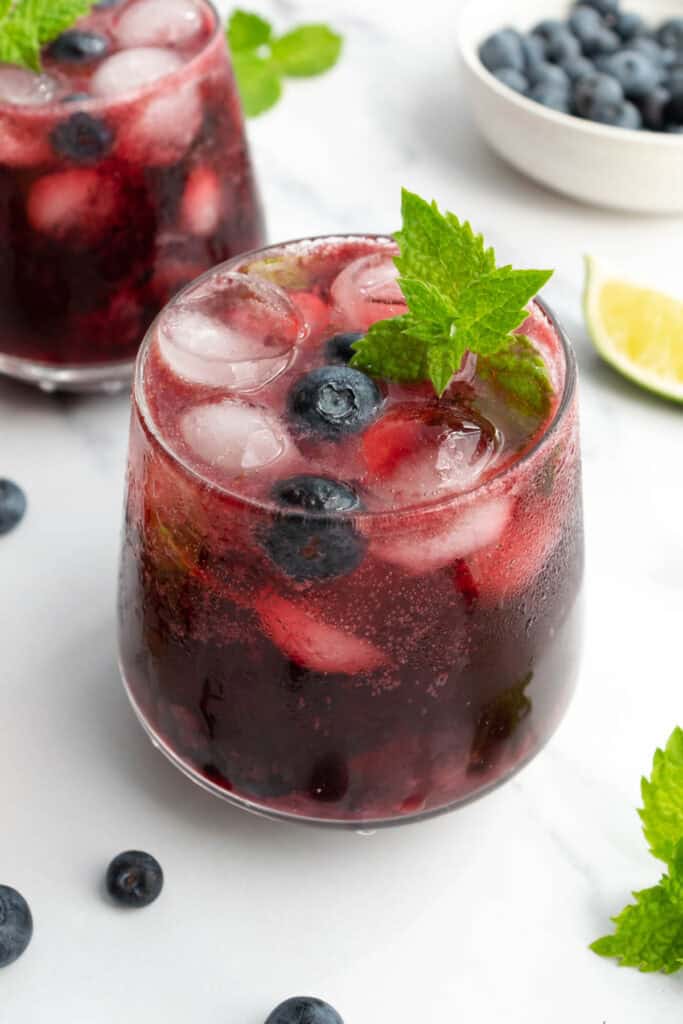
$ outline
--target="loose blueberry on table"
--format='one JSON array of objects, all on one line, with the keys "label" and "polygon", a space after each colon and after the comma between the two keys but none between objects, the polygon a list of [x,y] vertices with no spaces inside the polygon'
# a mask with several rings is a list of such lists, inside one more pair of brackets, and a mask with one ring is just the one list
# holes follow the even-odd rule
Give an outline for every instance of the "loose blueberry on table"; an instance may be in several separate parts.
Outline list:
[{"label": "loose blueberry on table", "polygon": [[8,966],[17,960],[26,950],[31,940],[33,932],[33,924],[31,912],[27,902],[21,894],[9,886],[0,885],[0,968]]},{"label": "loose blueberry on table", "polygon": [[330,1005],[319,999],[311,997],[295,997],[287,1000],[276,1007],[268,1017],[265,1024],[343,1024],[342,1018]]},{"label": "loose blueberry on table", "polygon": [[668,19],[657,27],[648,26],[642,14],[621,9],[619,0],[585,0],[572,6],[566,20],[544,19],[526,34],[508,26],[492,34],[481,45],[479,55],[484,66],[505,86],[548,108],[613,127],[678,134],[683,130],[683,18]]},{"label": "loose blueberry on table", "polygon": [[0,536],[8,533],[20,523],[25,514],[27,504],[25,494],[19,486],[10,480],[0,479]]},{"label": "loose blueberry on table", "polygon": [[157,860],[149,854],[139,851],[127,851],[119,855],[110,863],[106,876],[106,887],[109,894],[116,902],[125,907],[136,908],[146,907],[156,900],[161,893],[164,879],[162,869]]}]

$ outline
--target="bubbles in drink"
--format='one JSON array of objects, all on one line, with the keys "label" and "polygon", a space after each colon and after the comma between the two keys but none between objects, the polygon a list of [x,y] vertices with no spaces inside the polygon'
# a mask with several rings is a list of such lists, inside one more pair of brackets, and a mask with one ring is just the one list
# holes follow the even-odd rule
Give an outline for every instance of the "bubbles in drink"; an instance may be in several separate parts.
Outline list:
[{"label": "bubbles in drink", "polygon": [[161,320],[159,342],[162,357],[178,376],[199,384],[248,392],[254,391],[271,382],[288,367],[302,329],[301,318],[285,293],[275,286],[235,273],[224,273],[203,292],[202,285],[189,294],[187,302],[168,311]]},{"label": "bubbles in drink", "polygon": [[405,301],[397,281],[398,271],[390,254],[379,252],[362,257],[349,264],[337,277],[332,286],[332,299],[346,322],[356,330],[368,329],[374,323],[406,312]]},{"label": "bubbles in drink", "polygon": [[63,90],[62,86],[59,80],[47,74],[38,74],[23,68],[10,65],[0,64],[0,102],[24,106],[42,106],[55,101]]},{"label": "bubbles in drink", "polygon": [[115,28],[115,36],[119,44],[126,48],[156,46],[179,46],[190,42],[202,31],[204,20],[198,5],[191,0],[139,0],[123,10]]},{"label": "bubbles in drink", "polygon": [[191,454],[211,467],[213,474],[223,477],[237,477],[264,469],[292,452],[294,447],[284,426],[274,414],[265,409],[234,400],[228,399],[198,406],[183,415],[180,425],[181,434]]}]

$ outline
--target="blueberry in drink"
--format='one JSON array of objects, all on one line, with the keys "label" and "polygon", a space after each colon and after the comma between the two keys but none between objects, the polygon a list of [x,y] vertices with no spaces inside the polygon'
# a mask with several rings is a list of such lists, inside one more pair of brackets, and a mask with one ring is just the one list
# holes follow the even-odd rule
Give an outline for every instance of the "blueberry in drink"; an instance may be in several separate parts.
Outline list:
[{"label": "blueberry in drink", "polygon": [[[332,237],[277,246],[224,264],[183,291],[156,320],[141,351],[136,378],[120,593],[120,650],[126,686],[143,724],[172,760],[200,784],[231,801],[273,815],[350,825],[404,821],[450,809],[502,782],[540,750],[556,728],[570,699],[576,672],[582,554],[582,526],[574,361],[560,328],[533,295],[548,275],[495,266],[494,256],[471,231],[415,198],[397,242],[381,237]],[[443,233],[443,261],[430,268],[430,289],[420,279],[419,216]],[[503,325],[483,310],[505,293],[520,309]]]},{"label": "blueberry in drink", "polygon": [[40,70],[0,63],[0,371],[51,386],[92,386],[125,382],[143,334],[157,313],[176,291],[214,264],[261,244],[263,227],[238,98],[222,26],[208,0],[123,0],[116,4],[101,4],[42,48]]}]

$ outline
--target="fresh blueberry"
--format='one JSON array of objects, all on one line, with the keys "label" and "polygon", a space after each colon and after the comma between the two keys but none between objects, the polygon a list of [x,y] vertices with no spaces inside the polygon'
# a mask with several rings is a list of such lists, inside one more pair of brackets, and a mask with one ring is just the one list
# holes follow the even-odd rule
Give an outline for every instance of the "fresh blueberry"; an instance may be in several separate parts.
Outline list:
[{"label": "fresh blueberry", "polygon": [[329,754],[319,760],[314,766],[309,785],[309,791],[312,798],[320,802],[332,803],[342,800],[348,791],[349,783],[349,775],[346,760],[338,754]]},{"label": "fresh blueberry", "polygon": [[526,93],[529,87],[529,80],[520,72],[511,68],[501,68],[493,73],[498,80],[515,91],[524,94]]},{"label": "fresh blueberry", "polygon": [[638,101],[638,106],[644,123],[647,128],[654,131],[660,131],[664,129],[667,113],[667,109],[672,98],[670,91],[662,86],[658,86],[647,95]]},{"label": "fresh blueberry", "polygon": [[134,908],[146,907],[156,900],[161,893],[164,881],[163,871],[157,860],[149,854],[139,851],[127,851],[119,855],[110,863],[106,875],[106,888],[111,897],[123,906]]},{"label": "fresh blueberry", "polygon": [[353,347],[354,343],[362,339],[365,335],[361,332],[344,332],[336,334],[327,341],[325,345],[325,350],[327,358],[331,361],[349,363],[355,354]]},{"label": "fresh blueberry", "polygon": [[262,537],[262,543],[269,556],[288,576],[299,581],[328,579],[345,575],[356,569],[362,560],[366,545],[350,521],[341,519],[340,514],[352,512],[360,508],[360,501],[355,491],[344,483],[327,478],[303,475],[279,482],[274,489],[273,495],[276,501],[289,511],[278,516]]},{"label": "fresh blueberry", "polygon": [[562,32],[558,31],[546,42],[546,55],[548,60],[556,63],[561,64],[568,60],[577,58],[581,56],[581,45],[578,39],[572,33],[569,29],[565,28]]},{"label": "fresh blueberry", "polygon": [[527,72],[539,64],[545,62],[545,54],[546,46],[545,42],[540,36],[534,35],[523,35],[520,40],[521,45],[525,61],[525,68]]},{"label": "fresh blueberry", "polygon": [[578,80],[575,85],[573,98],[576,111],[580,116],[592,119],[592,110],[596,104],[603,105],[607,104],[620,105],[624,99],[623,89],[617,80],[601,73],[596,73]]},{"label": "fresh blueberry", "polygon": [[675,66],[669,71],[664,84],[672,94],[677,95],[683,94],[683,66]]},{"label": "fresh blueberry", "polygon": [[33,932],[33,923],[30,909],[24,897],[14,889],[8,886],[0,885],[0,968],[5,967],[16,961],[26,950],[31,940]]},{"label": "fresh blueberry", "polygon": [[683,49],[683,18],[678,17],[668,20],[661,25],[657,33],[657,38],[660,44],[666,48],[671,48],[679,51]]},{"label": "fresh blueberry", "polygon": [[296,383],[290,394],[289,405],[292,420],[302,429],[319,435],[329,440],[339,439],[345,435],[360,432],[375,418],[381,404],[381,395],[377,386],[371,378],[359,371],[347,366],[327,366],[310,371]]},{"label": "fresh blueberry", "polygon": [[479,52],[480,59],[486,68],[492,72],[504,67],[512,68],[520,71],[524,71],[525,61],[519,33],[512,29],[507,28],[499,31],[487,38],[481,46]]},{"label": "fresh blueberry", "polygon": [[643,18],[638,13],[632,12],[619,11],[616,15],[614,29],[623,41],[629,42],[637,37],[646,30]]},{"label": "fresh blueberry", "polygon": [[615,54],[602,58],[600,62],[600,70],[617,80],[621,85],[625,95],[630,98],[640,98],[647,95],[660,83],[660,71],[655,64],[641,53],[627,49]]},{"label": "fresh blueberry", "polygon": [[313,997],[294,997],[285,1001],[273,1010],[264,1024],[344,1024],[341,1016],[328,1003]]},{"label": "fresh blueberry", "polygon": [[665,127],[664,131],[669,134],[678,134],[683,135],[683,124],[679,124],[671,123]]},{"label": "fresh blueberry", "polygon": [[26,513],[27,503],[23,490],[13,482],[5,479],[0,479],[0,536],[8,533],[20,523]]},{"label": "fresh blueberry", "polygon": [[629,44],[629,49],[641,53],[657,65],[661,67],[671,67],[676,61],[677,55],[675,50],[667,49],[662,47],[652,38],[645,36],[640,36],[633,40]]},{"label": "fresh blueberry", "polygon": [[683,122],[683,88],[674,80],[671,84],[671,98],[665,109],[664,116],[666,122],[676,125]]},{"label": "fresh blueberry", "polygon": [[570,86],[570,79],[566,72],[560,67],[556,65],[548,63],[543,63],[534,68],[530,76],[530,84],[535,87],[541,85],[554,88],[557,92],[563,90],[568,93]]},{"label": "fresh blueberry", "polygon": [[567,26],[563,21],[556,19],[544,19],[532,28],[532,34],[540,37],[547,43],[551,42],[558,34],[563,35],[567,30]]},{"label": "fresh blueberry", "polygon": [[602,16],[604,17],[618,14],[620,0],[583,0],[583,5],[592,7]]},{"label": "fresh blueberry", "polygon": [[53,148],[57,154],[77,163],[90,163],[101,159],[111,150],[114,139],[114,133],[105,122],[84,112],[79,112],[57,125],[51,133],[50,137]]},{"label": "fresh blueberry", "polygon": [[625,100],[617,103],[605,100],[596,100],[590,107],[589,120],[611,126],[636,130],[642,127],[642,117],[635,105]]},{"label": "fresh blueberry", "polygon": [[603,27],[601,30],[592,37],[583,41],[582,46],[584,55],[590,57],[614,53],[620,49],[622,42],[619,36],[611,30]]},{"label": "fresh blueberry", "polygon": [[104,57],[110,48],[107,38],[97,33],[75,29],[64,31],[49,47],[47,52],[52,59],[67,63],[86,63],[96,61]]},{"label": "fresh blueberry", "polygon": [[592,62],[587,57],[579,57],[562,64],[562,69],[569,78],[572,83],[578,81],[580,78],[589,76],[594,73],[595,68]]},{"label": "fresh blueberry", "polygon": [[575,6],[569,17],[569,25],[572,31],[582,42],[584,38],[589,38],[599,32],[603,26],[602,18],[596,9],[584,4]]},{"label": "fresh blueberry", "polygon": [[529,98],[548,108],[565,113],[570,113],[570,101],[568,91],[555,85],[546,83],[539,83],[532,88],[528,94]]}]

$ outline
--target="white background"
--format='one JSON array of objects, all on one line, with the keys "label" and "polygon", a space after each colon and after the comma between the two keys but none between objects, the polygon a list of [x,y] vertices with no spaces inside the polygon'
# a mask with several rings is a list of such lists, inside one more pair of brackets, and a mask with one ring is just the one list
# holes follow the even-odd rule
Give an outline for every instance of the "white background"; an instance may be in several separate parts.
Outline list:
[{"label": "white background", "polygon": [[[192,786],[150,747],[127,706],[115,665],[115,581],[128,411],[127,399],[49,398],[12,384],[0,384],[0,474],[20,481],[31,499],[28,519],[0,545],[0,675],[3,704],[0,743],[0,880],[24,891],[35,910],[36,934],[28,955],[0,976],[0,1022],[18,1024],[258,1024],[281,998],[301,992],[322,995],[339,1008],[348,1024],[604,1024],[669,1024],[681,1019],[683,977],[642,976],[597,958],[586,949],[635,889],[654,883],[659,875],[638,829],[639,776],[648,769],[653,751],[681,720],[682,410],[642,394],[602,365],[591,352],[580,315],[581,255],[604,248],[653,268],[682,265],[681,220],[632,217],[582,207],[546,192],[501,164],[480,142],[470,122],[455,67],[456,0],[332,0],[316,3],[259,0],[258,7],[284,28],[302,19],[328,19],[347,36],[346,54],[338,69],[323,79],[289,85],[280,108],[249,126],[273,240],[326,231],[395,229],[402,183],[472,220],[512,261],[558,268],[548,292],[576,343],[581,370],[588,560],[587,642],[577,699],[550,748],[515,781],[480,803],[440,820],[367,838],[269,823],[231,810]],[[111,855],[133,845],[157,854],[168,875],[163,899],[137,916],[114,911],[100,895],[100,878]]]}]

